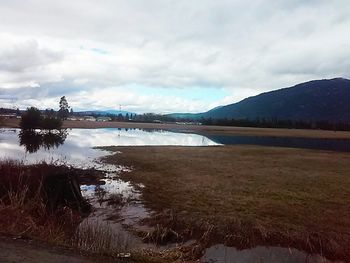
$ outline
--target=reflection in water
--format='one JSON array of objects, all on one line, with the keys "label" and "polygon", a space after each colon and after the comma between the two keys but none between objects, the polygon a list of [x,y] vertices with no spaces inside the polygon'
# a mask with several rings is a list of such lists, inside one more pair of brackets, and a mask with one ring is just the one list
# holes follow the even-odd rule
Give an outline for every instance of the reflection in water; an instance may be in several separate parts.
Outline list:
[{"label": "reflection in water", "polygon": [[68,134],[67,130],[61,130],[57,132],[47,131],[25,130],[21,130],[18,135],[19,139],[19,143],[20,145],[25,147],[26,151],[29,153],[33,153],[37,152],[42,146],[45,150],[49,150],[51,148],[57,148],[61,145],[63,145],[68,135]]},{"label": "reflection in water", "polygon": [[221,244],[210,247],[206,250],[201,262],[206,263],[245,263],[249,262],[270,263],[277,263],[281,262],[290,263],[297,263],[301,262],[310,263],[319,263],[342,262],[340,261],[330,261],[319,255],[311,255],[296,249],[291,248],[273,247],[266,247],[260,246],[250,249],[239,250],[235,248],[231,247],[227,247]]},{"label": "reflection in water", "polygon": [[[95,159],[105,156],[108,152],[93,148],[97,146],[136,146],[159,145],[199,146],[218,145],[206,137],[194,134],[185,134],[163,131],[160,130],[153,132],[137,129],[111,129],[75,129],[66,131],[62,134],[51,133],[51,135],[42,136],[37,134],[31,135],[22,133],[19,129],[0,129],[0,158],[18,159],[28,164],[44,161],[49,162],[62,163],[73,166],[77,168],[95,168],[96,164]],[[42,138],[46,136],[50,138],[49,140]],[[99,165],[106,169],[105,165]]]}]

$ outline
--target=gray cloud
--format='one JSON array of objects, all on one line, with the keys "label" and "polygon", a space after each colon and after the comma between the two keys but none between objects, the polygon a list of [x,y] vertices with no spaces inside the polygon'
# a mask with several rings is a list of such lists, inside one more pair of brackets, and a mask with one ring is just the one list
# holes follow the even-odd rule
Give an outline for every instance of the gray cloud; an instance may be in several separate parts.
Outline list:
[{"label": "gray cloud", "polygon": [[[231,95],[210,105],[178,99],[178,110],[194,110],[191,104],[196,105],[199,111],[223,103],[229,103],[260,92],[288,86],[312,79],[339,77],[349,77],[350,55],[348,31],[350,27],[350,11],[347,0],[327,1],[323,0],[293,1],[271,0],[243,1],[224,0],[220,1],[208,0],[151,0],[147,1],[127,0],[109,0],[98,2],[91,0],[59,1],[50,2],[43,0],[2,0],[0,8],[0,86],[9,89],[6,93],[17,91],[17,95],[35,104],[35,93],[45,97],[48,105],[60,94],[71,94],[73,101],[82,107],[93,105],[97,107],[129,102],[131,107],[141,108],[145,105],[131,105],[131,100],[118,96],[126,86],[161,87],[165,89],[198,87],[225,88]],[[125,95],[140,103],[150,103],[149,107],[156,111],[173,110],[162,102],[151,104],[152,97],[136,99],[135,94]],[[97,89],[110,98],[98,97],[99,101],[79,102],[81,95]]]},{"label": "gray cloud", "polygon": [[40,48],[36,41],[32,40],[21,43],[16,44],[7,49],[0,50],[0,71],[7,71],[17,73],[30,69],[45,66],[49,64],[57,62],[63,59],[63,54],[59,52],[55,52],[44,48]]}]

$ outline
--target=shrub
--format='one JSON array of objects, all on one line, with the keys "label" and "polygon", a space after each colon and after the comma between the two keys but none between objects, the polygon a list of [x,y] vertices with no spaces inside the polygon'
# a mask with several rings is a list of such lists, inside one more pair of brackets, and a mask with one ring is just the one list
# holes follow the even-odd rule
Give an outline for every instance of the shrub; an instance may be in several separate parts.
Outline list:
[{"label": "shrub", "polygon": [[20,125],[21,128],[24,129],[33,129],[38,128],[41,126],[42,120],[44,118],[42,118],[40,110],[34,107],[30,107],[29,109],[28,107],[26,112],[22,114]]},{"label": "shrub", "polygon": [[43,117],[39,109],[38,109],[34,107],[30,107],[32,108],[28,108],[26,112],[22,114],[21,122],[20,123],[20,127],[24,130],[42,129],[47,130],[57,130],[61,129],[62,125],[62,120],[52,115],[48,115]]},{"label": "shrub", "polygon": [[53,170],[57,170],[57,168],[44,165],[37,166],[32,169],[26,167],[21,163],[10,161],[0,161],[0,215],[0,233],[10,235],[23,236],[48,241],[54,243],[63,243],[71,234],[82,219],[81,215],[76,209],[69,207],[69,204],[62,203],[54,209],[50,209],[48,200],[45,177],[41,176],[39,171],[47,172]]}]

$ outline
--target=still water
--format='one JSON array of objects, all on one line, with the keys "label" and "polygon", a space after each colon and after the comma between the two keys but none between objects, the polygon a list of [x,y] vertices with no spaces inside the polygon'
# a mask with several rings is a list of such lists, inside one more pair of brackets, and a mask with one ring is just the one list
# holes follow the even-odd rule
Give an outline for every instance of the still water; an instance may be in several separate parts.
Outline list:
[{"label": "still water", "polygon": [[196,134],[174,132],[159,130],[123,129],[118,129],[110,128],[108,129],[73,129],[50,134],[43,134],[39,132],[23,133],[18,129],[0,129],[0,159],[6,158],[23,160],[26,163],[33,163],[44,160],[48,162],[54,161],[71,165],[78,167],[85,167],[90,164],[92,160],[108,154],[104,151],[99,150],[92,148],[99,146],[204,146],[227,145],[253,145],[310,149],[349,152],[350,152],[350,140],[336,139],[301,138],[279,137],[239,136],[215,135],[204,136]]},{"label": "still water", "polygon": [[74,129],[52,134],[43,134],[38,131],[33,134],[23,133],[18,129],[0,129],[0,159],[6,158],[23,160],[26,163],[33,163],[44,160],[48,162],[55,161],[55,162],[66,163],[75,167],[82,167],[87,168],[94,159],[107,155],[105,151],[92,148],[99,146],[150,146],[154,145],[199,146],[209,146],[218,145],[220,144],[200,135],[194,134],[177,133],[159,130],[121,129]]},{"label": "still water", "polygon": [[219,135],[211,135],[207,137],[216,143],[227,145],[248,145],[271,146],[276,147],[299,148],[304,149],[325,150],[329,151],[350,152],[350,140],[342,139],[335,139],[313,138],[304,138],[282,137],[276,137],[254,136],[241,136]]}]

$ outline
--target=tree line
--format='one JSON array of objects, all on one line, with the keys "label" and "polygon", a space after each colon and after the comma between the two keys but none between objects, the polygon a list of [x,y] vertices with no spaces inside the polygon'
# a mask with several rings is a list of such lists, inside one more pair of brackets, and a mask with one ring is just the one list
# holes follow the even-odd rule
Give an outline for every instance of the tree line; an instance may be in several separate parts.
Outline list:
[{"label": "tree line", "polygon": [[[111,121],[123,121],[146,122],[197,122],[206,125],[229,126],[267,128],[279,128],[302,129],[314,129],[327,130],[350,131],[350,123],[341,122],[319,121],[295,120],[282,120],[275,118],[256,118],[255,120],[247,119],[218,119],[208,118],[190,119],[176,118],[166,115],[150,113],[140,114],[127,113],[123,116],[121,113],[117,115],[111,114],[102,115],[104,116],[110,117]],[[69,105],[65,96],[60,98],[59,105],[59,109],[56,113],[53,109],[49,109],[42,111],[34,107],[27,108],[25,112],[21,114],[21,122],[20,125],[22,129],[42,129],[49,130],[60,129],[64,120],[73,115],[73,110]],[[20,114],[19,109],[8,109],[0,108],[0,113],[6,114],[9,113],[15,113],[18,117]],[[98,114],[91,114],[93,117],[103,116]]]},{"label": "tree line", "polygon": [[16,114],[17,116],[21,116],[21,113],[19,109],[17,108],[18,109],[14,109],[2,108],[1,106],[0,110],[0,114]]},{"label": "tree line", "polygon": [[350,131],[350,123],[339,122],[319,121],[294,120],[282,120],[271,118],[273,119],[262,118],[258,118],[254,120],[244,119],[218,119],[206,118],[202,118],[198,121],[205,125],[229,126],[246,127],[269,128],[278,128],[301,129],[314,129],[327,130],[346,131]]},{"label": "tree line", "polygon": [[[111,118],[111,121],[124,121],[143,122],[152,122],[156,121],[167,122],[173,122],[177,120],[173,118],[165,115],[150,113],[139,114],[133,113],[125,113],[127,114],[123,115],[120,113],[116,115],[114,114],[106,114],[102,115]],[[91,114],[91,116],[96,117],[103,116],[100,114]]]}]

